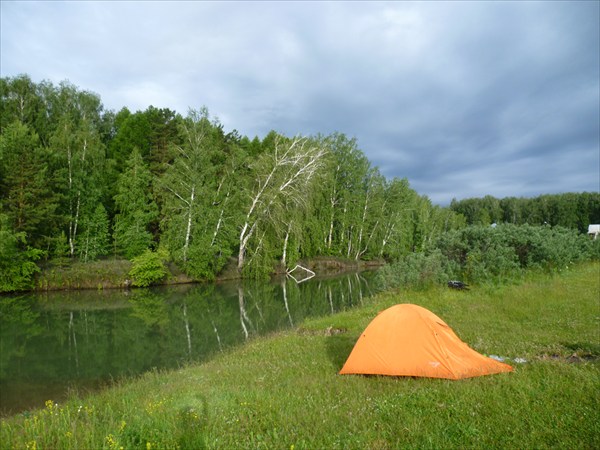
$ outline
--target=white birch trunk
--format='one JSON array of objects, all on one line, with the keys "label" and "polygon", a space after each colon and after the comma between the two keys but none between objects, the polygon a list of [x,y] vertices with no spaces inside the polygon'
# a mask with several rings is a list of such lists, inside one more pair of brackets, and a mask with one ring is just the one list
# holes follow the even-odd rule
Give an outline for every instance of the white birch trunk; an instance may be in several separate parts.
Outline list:
[{"label": "white birch trunk", "polygon": [[[70,256],[73,257],[75,252],[75,240],[76,224],[74,227],[74,220],[73,201],[70,197],[69,204],[69,211],[70,215],[69,222],[69,242]],[[71,196],[73,192],[73,169],[72,152],[69,144],[67,147],[67,155],[68,177],[68,188],[69,196]],[[79,205],[79,201],[78,200],[77,209]],[[65,131],[67,128],[65,125]]]},{"label": "white birch trunk", "polygon": [[363,249],[358,251],[359,252],[356,259],[357,259],[367,252],[371,241],[377,229],[379,224],[379,220],[378,220],[371,231]]},{"label": "white birch trunk", "polygon": [[[212,240],[211,241],[211,248],[216,243],[216,239],[219,231],[223,223],[223,219],[225,210],[225,207],[229,199],[230,194],[230,190],[228,190],[228,191],[223,202],[218,221],[214,231]],[[219,186],[220,190],[221,186]]]},{"label": "white birch trunk", "polygon": [[250,222],[253,214],[262,197],[262,196],[270,181],[275,173],[277,166],[275,166],[271,171],[262,185],[262,187],[259,182],[259,190],[253,198],[251,205],[246,216],[245,222],[240,233],[240,242],[238,256],[238,270],[241,270],[245,261],[245,254],[248,242],[254,231],[256,223],[256,220],[251,226]]},{"label": "white birch trunk", "polygon": [[283,266],[287,271],[287,250],[289,238],[291,227],[291,222],[288,226],[284,240],[283,248],[282,261]]},{"label": "white birch trunk", "polygon": [[335,211],[335,207],[337,203],[337,192],[336,187],[337,179],[337,175],[340,169],[340,165],[337,165],[336,170],[336,174],[334,178],[333,191],[330,200],[331,209],[330,222],[329,231],[327,241],[327,247],[329,251],[332,245],[333,233],[334,223]]},{"label": "white birch trunk", "polygon": [[186,231],[185,242],[183,252],[183,261],[186,262],[187,260],[187,254],[189,246],[191,234],[192,225],[193,217],[193,209],[195,194],[195,184],[192,188],[189,202],[188,203],[188,219]]},{"label": "white birch trunk", "polygon": [[75,243],[77,232],[78,223],[80,206],[80,191],[77,194],[77,201],[74,215],[72,214],[70,222],[69,231],[69,244],[71,257],[73,257],[75,253]]},{"label": "white birch trunk", "polygon": [[291,144],[287,145],[283,152],[280,152],[279,144],[276,143],[271,170],[263,181],[259,180],[257,190],[253,197],[246,216],[245,222],[240,233],[238,260],[238,270],[241,270],[245,262],[245,255],[249,241],[261,220],[269,220],[269,215],[272,211],[273,204],[284,199],[289,200],[291,204],[302,204],[304,199],[301,187],[310,180],[320,166],[320,160],[325,153],[324,149],[312,148],[305,152],[306,139],[296,138]]},{"label": "white birch trunk", "polygon": [[393,233],[396,224],[393,220],[391,224],[388,228],[386,232],[385,230],[384,236],[382,240],[382,246],[380,252],[380,256],[383,256],[385,248],[391,237]]},{"label": "white birch trunk", "polygon": [[219,218],[216,226],[213,235],[211,242],[211,247],[215,245],[217,235],[218,235],[219,230],[223,221],[224,208],[222,208],[220,212]]},{"label": "white birch trunk", "polygon": [[352,233],[354,226],[352,225],[348,231],[348,242],[347,253],[346,257],[349,258],[350,258],[352,247]]},{"label": "white birch trunk", "polygon": [[371,188],[370,184],[365,195],[365,201],[361,223],[360,227],[359,232],[357,247],[357,252],[355,256],[355,260],[358,260],[361,255],[361,251],[363,232],[365,224],[367,213],[368,207]]},{"label": "white birch trunk", "polygon": [[341,230],[340,235],[340,252],[343,251],[344,240],[346,235],[345,229],[345,225],[347,212],[347,202],[348,201],[344,202],[343,214],[340,229]]}]

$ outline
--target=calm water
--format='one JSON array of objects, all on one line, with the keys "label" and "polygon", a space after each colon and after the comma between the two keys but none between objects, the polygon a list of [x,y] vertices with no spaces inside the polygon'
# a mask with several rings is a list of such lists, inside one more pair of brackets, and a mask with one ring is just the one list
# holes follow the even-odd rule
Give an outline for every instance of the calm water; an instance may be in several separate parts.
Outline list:
[{"label": "calm water", "polygon": [[360,304],[375,291],[373,271],[340,275],[325,279],[314,278],[299,284],[292,280],[256,283],[236,282],[205,285],[190,285],[130,291],[80,291],[0,297],[0,414],[4,416],[43,406],[46,400],[63,401],[71,391],[81,394],[107,386],[113,380],[158,368],[175,368],[188,362],[206,360],[219,351],[258,335],[296,326],[306,318],[331,314]]}]

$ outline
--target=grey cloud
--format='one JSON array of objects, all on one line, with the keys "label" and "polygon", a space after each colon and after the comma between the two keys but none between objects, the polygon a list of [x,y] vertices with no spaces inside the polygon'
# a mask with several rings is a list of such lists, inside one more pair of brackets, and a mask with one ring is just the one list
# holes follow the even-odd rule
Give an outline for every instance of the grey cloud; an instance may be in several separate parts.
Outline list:
[{"label": "grey cloud", "polygon": [[387,177],[407,177],[416,190],[442,204],[454,197],[524,195],[598,189],[600,159],[599,10],[598,2],[283,2],[279,3],[227,2],[136,3],[132,2],[38,3],[2,2],[2,77],[26,72],[36,80],[47,79],[57,82],[67,78],[79,86],[99,93],[108,108],[144,109],[149,105],[172,108],[184,114],[188,107],[206,106],[229,129],[237,128],[242,134],[264,136],[271,128],[289,135],[341,132],[358,139],[358,145]]}]

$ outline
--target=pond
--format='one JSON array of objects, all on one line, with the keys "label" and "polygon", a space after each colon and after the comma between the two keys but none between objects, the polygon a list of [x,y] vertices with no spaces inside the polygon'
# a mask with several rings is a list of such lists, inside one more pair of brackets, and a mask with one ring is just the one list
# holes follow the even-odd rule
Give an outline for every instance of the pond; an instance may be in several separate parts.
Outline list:
[{"label": "pond", "polygon": [[324,278],[317,277],[298,283],[290,278],[264,282],[231,282],[172,286],[127,291],[123,290],[53,292],[0,297],[0,415],[5,416],[44,406],[46,400],[62,401],[71,393],[83,394],[108,386],[114,380],[156,369],[176,368],[191,362],[204,361],[226,348],[240,344],[253,337],[296,326],[306,318],[329,315],[358,305],[375,292],[374,281],[375,271],[362,271]]}]

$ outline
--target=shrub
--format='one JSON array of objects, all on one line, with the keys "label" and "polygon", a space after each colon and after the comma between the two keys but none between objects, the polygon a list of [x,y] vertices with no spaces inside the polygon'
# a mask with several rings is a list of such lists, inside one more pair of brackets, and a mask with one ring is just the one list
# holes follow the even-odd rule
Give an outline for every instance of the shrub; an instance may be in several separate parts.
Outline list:
[{"label": "shrub", "polygon": [[397,288],[403,286],[421,289],[437,284],[441,284],[452,278],[456,265],[451,262],[442,252],[436,249],[429,254],[421,253],[412,253],[391,264],[384,267],[378,271],[377,279],[384,289]]},{"label": "shrub", "polygon": [[504,224],[496,227],[482,226],[471,226],[464,229],[450,232],[443,235],[434,243],[434,248],[440,250],[444,256],[459,266],[461,275],[471,282],[486,282],[501,283],[520,274],[526,269],[542,269],[552,271],[561,271],[571,264],[580,261],[593,259],[594,251],[594,243],[585,236],[580,234],[575,230],[559,227]]},{"label": "shrub", "polygon": [[525,270],[532,269],[544,270],[552,272],[564,270],[574,263],[587,260],[600,259],[600,240],[592,241],[575,230],[559,227],[504,224],[493,227],[489,226],[471,226],[443,234],[423,253],[411,254],[382,269],[379,274],[379,280],[385,288],[395,288],[401,286],[423,288],[433,284],[443,283],[452,278],[458,278],[473,283],[503,284],[519,278]]},{"label": "shrub", "polygon": [[155,252],[148,250],[132,260],[132,268],[129,273],[134,286],[142,287],[146,287],[156,283],[162,280],[168,275],[168,271],[165,265],[165,262],[168,258],[166,251],[162,250]]}]

